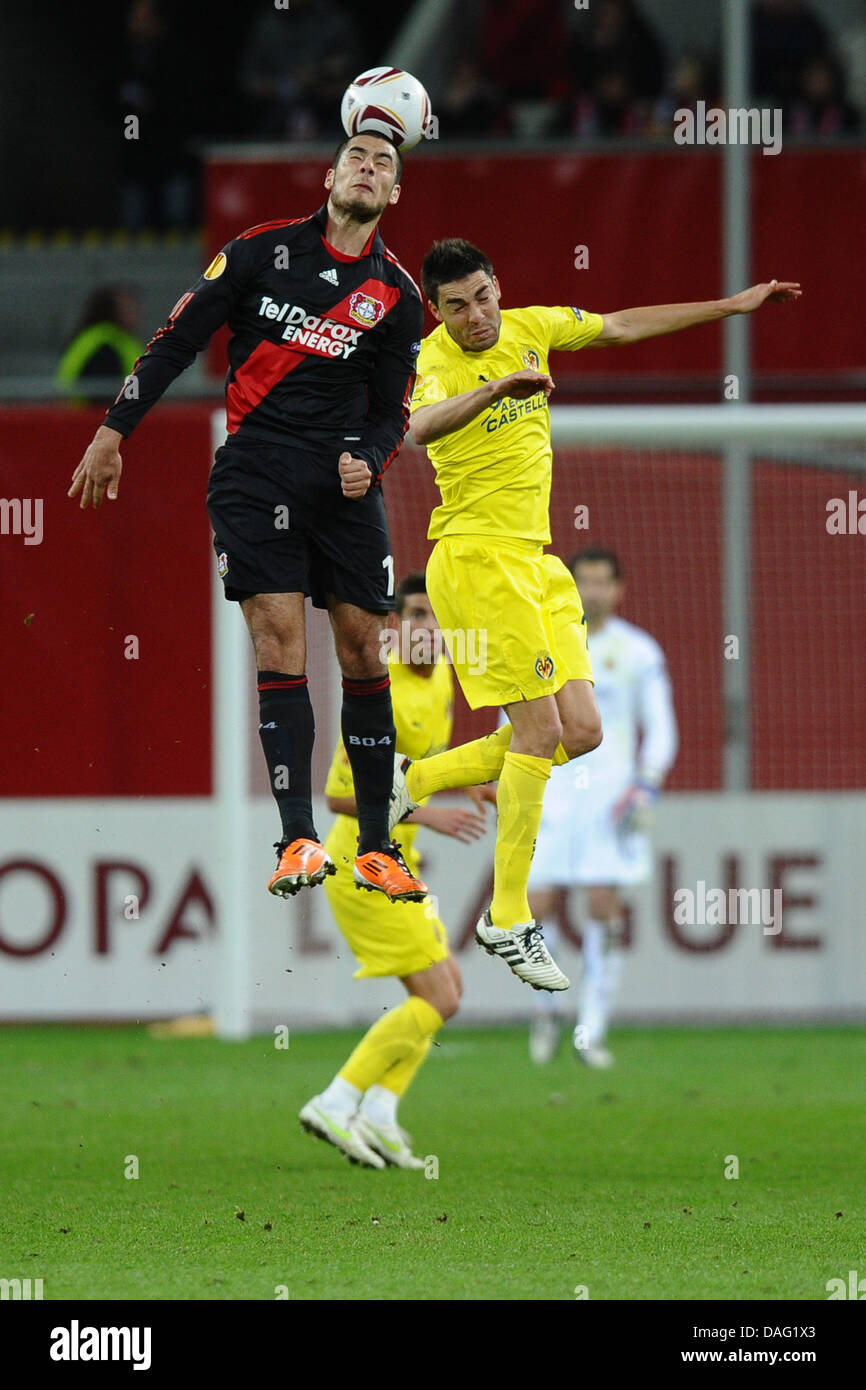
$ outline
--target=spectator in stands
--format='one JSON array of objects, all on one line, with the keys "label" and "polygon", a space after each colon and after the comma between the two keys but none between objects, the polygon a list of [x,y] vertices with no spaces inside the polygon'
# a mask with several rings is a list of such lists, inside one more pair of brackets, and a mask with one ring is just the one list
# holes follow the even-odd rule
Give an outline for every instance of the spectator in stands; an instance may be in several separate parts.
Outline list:
[{"label": "spectator in stands", "polygon": [[577,135],[585,138],[624,137],[646,134],[650,124],[650,108],[647,102],[637,98],[632,88],[629,73],[625,68],[609,66],[604,68],[578,96],[572,110],[570,129]]},{"label": "spectator in stands", "polygon": [[567,74],[564,58],[566,42],[565,15],[567,7],[562,0],[535,0],[530,5],[524,0],[485,0],[481,13],[478,50],[482,55],[485,73],[512,99],[518,101],[554,98],[561,95]]},{"label": "spectator in stands", "polygon": [[665,54],[655,31],[632,0],[594,0],[588,9],[577,13],[573,27],[569,58],[572,86],[575,95],[570,104],[570,114],[558,123],[560,131],[569,128],[586,135],[625,135],[641,133],[649,125],[652,105],[662,93]]},{"label": "spectator in stands", "polygon": [[815,57],[827,54],[829,47],[828,35],[824,24],[807,7],[803,0],[756,0],[751,13],[753,56],[752,89],[757,98],[770,100],[784,108],[796,99],[801,91],[804,69]]},{"label": "spectator in stands", "polygon": [[[69,395],[70,401],[110,404],[116,397],[118,380],[130,374],[135,363],[145,350],[144,343],[140,340],[138,323],[140,308],[137,292],[129,286],[99,286],[90,291],[72,338],[61,359],[57,372],[57,382]],[[87,386],[89,381],[103,381],[103,388]]]},{"label": "spectator in stands", "polygon": [[838,61],[829,55],[819,55],[812,59],[802,73],[800,93],[792,103],[787,114],[786,128],[789,134],[834,136],[855,133],[860,127],[860,115],[847,98],[843,71]]},{"label": "spectator in stands", "polygon": [[508,125],[519,136],[543,136],[568,92],[566,53],[566,17],[570,9],[567,0],[495,0],[483,0],[475,43],[485,77],[504,94],[508,109]]},{"label": "spectator in stands", "polygon": [[861,16],[851,24],[845,27],[840,36],[839,43],[843,58],[847,81],[847,89],[854,104],[862,114],[866,114],[866,0],[861,0]]},{"label": "spectator in stands", "polygon": [[457,62],[441,100],[436,105],[436,113],[441,123],[442,136],[446,139],[480,139],[509,133],[508,113],[502,93],[485,77],[477,61],[467,57]]},{"label": "spectator in stands", "polygon": [[177,99],[179,91],[189,96],[190,78],[187,55],[156,0],[133,0],[126,13],[124,41],[119,52],[113,106],[121,152],[121,221],[129,229],[188,229],[194,224],[196,195],[196,164],[186,146],[190,131],[188,113],[195,104]]},{"label": "spectator in stands", "polygon": [[684,110],[696,112],[698,101],[705,101],[708,107],[717,105],[719,80],[716,59],[694,52],[684,52],[678,59],[666,91],[654,106],[652,120],[653,132],[660,135],[671,134],[677,112]]},{"label": "spectator in stands", "polygon": [[365,66],[362,43],[354,22],[335,0],[292,0],[289,7],[276,9],[272,2],[258,13],[247,38],[240,63],[239,82],[242,92],[254,108],[253,133],[265,137],[303,139],[338,135],[340,102],[346,86]]},{"label": "spectator in stands", "polygon": [[657,34],[632,0],[596,0],[588,10],[579,12],[574,28],[570,54],[570,69],[579,91],[588,90],[600,72],[611,71],[620,72],[626,79],[635,99],[655,99],[661,94],[664,71],[664,52]]}]

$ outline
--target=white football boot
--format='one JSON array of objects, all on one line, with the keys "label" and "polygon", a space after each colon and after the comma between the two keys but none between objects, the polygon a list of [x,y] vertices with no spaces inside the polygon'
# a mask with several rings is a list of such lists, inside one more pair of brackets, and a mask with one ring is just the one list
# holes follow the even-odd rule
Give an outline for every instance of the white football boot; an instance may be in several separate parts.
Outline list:
[{"label": "white football boot", "polygon": [[615,1062],[614,1055],[599,1041],[591,1043],[587,1042],[587,1030],[585,1026],[579,1025],[574,1029],[573,1038],[573,1047],[576,1058],[585,1065],[593,1069],[608,1069],[614,1066]]},{"label": "white football boot", "polygon": [[569,980],[555,963],[545,944],[541,930],[535,921],[509,930],[498,929],[491,922],[488,909],[478,920],[475,931],[475,939],[489,954],[501,956],[516,976],[536,989],[552,991],[567,990],[570,986]]},{"label": "white football boot", "polygon": [[398,1125],[374,1125],[361,1111],[356,1118],[357,1132],[366,1145],[382,1158],[388,1164],[406,1169],[423,1170],[425,1166],[424,1160],[413,1154],[411,1149],[406,1141],[405,1134]]},{"label": "white football boot", "polygon": [[406,775],[412,760],[398,752],[395,756],[393,779],[389,807],[388,833],[390,837],[396,825],[418,808],[418,804],[413,801],[408,790]]},{"label": "white football boot", "polygon": [[365,1143],[359,1132],[357,1117],[353,1116],[347,1120],[324,1109],[321,1104],[322,1096],[316,1095],[300,1110],[299,1119],[304,1130],[332,1144],[354,1163],[377,1169],[384,1169],[386,1165],[383,1159]]}]

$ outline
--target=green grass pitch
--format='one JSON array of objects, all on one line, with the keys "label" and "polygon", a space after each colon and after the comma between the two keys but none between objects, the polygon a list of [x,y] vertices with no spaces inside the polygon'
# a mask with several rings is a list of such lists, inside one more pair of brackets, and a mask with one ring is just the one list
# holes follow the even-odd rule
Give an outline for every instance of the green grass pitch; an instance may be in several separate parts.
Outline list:
[{"label": "green grass pitch", "polygon": [[545,1069],[529,1063],[525,1029],[445,1029],[404,1104],[401,1119],[414,1135],[418,1153],[438,1159],[438,1179],[413,1172],[361,1170],[300,1130],[296,1111],[341,1065],[359,1032],[293,1035],[286,1050],[266,1036],[239,1045],[207,1040],[156,1041],[142,1029],[42,1027],[0,1029],[0,1277],[43,1278],[45,1299],[272,1300],[282,1288],[292,1300],[573,1300],[582,1286],[590,1299],[826,1299],[826,1281],[865,1266],[863,1167],[866,1036],[856,1029],[739,1029],[619,1031],[612,1039],[619,1063],[612,1072],[588,1072],[567,1051]]}]

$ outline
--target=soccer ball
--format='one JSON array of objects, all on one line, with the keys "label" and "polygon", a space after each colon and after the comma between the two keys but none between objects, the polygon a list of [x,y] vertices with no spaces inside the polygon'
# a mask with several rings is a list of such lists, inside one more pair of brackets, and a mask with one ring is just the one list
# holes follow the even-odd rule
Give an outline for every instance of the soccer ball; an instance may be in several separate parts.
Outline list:
[{"label": "soccer ball", "polygon": [[427,92],[419,81],[409,73],[392,67],[377,67],[361,73],[348,87],[342,99],[341,116],[347,135],[351,136],[366,132],[383,136],[405,151],[419,144],[431,120],[431,107]]}]

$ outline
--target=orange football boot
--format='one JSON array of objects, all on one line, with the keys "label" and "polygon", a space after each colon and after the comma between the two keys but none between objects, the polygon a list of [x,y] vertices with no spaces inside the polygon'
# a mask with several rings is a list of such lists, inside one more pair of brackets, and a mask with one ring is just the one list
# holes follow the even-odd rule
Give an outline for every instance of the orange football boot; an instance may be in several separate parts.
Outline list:
[{"label": "orange football boot", "polygon": [[356,888],[382,892],[392,901],[423,901],[428,895],[428,887],[424,882],[412,875],[396,842],[388,848],[369,852],[356,858],[354,863],[353,876]]},{"label": "orange football boot", "polygon": [[293,896],[304,886],[314,886],[323,882],[326,877],[336,873],[336,867],[320,842],[306,838],[298,838],[288,844],[282,852],[277,869],[269,881],[268,889],[272,894],[284,897]]}]

